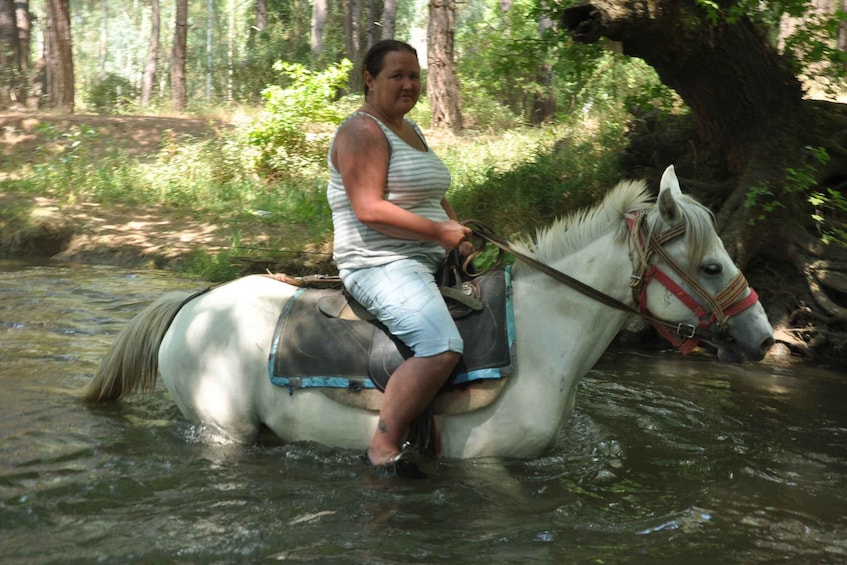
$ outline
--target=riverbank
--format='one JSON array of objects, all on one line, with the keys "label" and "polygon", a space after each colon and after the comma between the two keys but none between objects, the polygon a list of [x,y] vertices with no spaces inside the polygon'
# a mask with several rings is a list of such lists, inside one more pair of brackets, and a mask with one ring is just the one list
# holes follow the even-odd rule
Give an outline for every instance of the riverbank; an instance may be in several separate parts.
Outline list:
[{"label": "riverbank", "polygon": [[[0,190],[0,258],[47,258],[54,261],[112,265],[125,267],[181,270],[186,263],[202,255],[212,260],[223,252],[236,263],[239,270],[249,272],[276,267],[292,272],[327,272],[331,267],[327,250],[313,244],[304,249],[282,250],[272,243],[280,240],[280,229],[291,232],[292,239],[302,239],[297,226],[289,225],[282,227],[270,225],[260,217],[228,218],[224,221],[180,208],[157,205],[144,206],[65,201],[48,196],[6,191]],[[176,144],[186,140],[213,139],[230,126],[214,121],[179,117],[25,114],[0,114],[0,182],[14,178],[21,163],[33,165],[67,157],[69,145],[74,144],[67,132],[87,128],[100,140],[109,140],[103,151],[118,149],[128,156],[155,156],[167,144]]]},{"label": "riverbank", "polygon": [[[301,197],[306,213],[271,215],[255,197],[241,201],[251,203],[236,209],[214,208],[217,212],[197,210],[217,193],[204,191],[199,199],[172,199],[173,204],[125,205],[126,197],[151,186],[145,177],[139,176],[129,188],[122,184],[106,205],[89,198],[88,185],[74,183],[89,172],[99,180],[113,178],[113,164],[102,157],[117,146],[122,154],[151,162],[154,170],[198,159],[197,146],[192,140],[209,140],[214,147],[226,146],[218,136],[228,125],[199,119],[146,116],[57,116],[41,115],[0,116],[0,183],[29,167],[28,175],[42,181],[42,190],[11,192],[0,187],[0,258],[48,258],[54,261],[187,271],[213,282],[221,282],[245,274],[268,270],[296,275],[333,272],[325,213],[321,217],[316,204]],[[82,128],[95,133],[81,142],[86,163],[96,163],[98,167],[71,167],[71,174],[35,177],[39,164],[73,158],[73,137]],[[517,204],[508,197],[517,191],[504,189],[472,194],[477,199],[465,204],[487,219],[502,217],[491,214],[492,207],[512,215]],[[257,195],[270,205],[286,198],[286,189],[275,187]],[[180,167],[172,167],[171,186],[181,187],[187,175]],[[507,178],[491,184],[504,187],[525,186],[522,178]],[[777,339],[784,344],[796,341],[788,329],[778,329]],[[514,223],[493,221],[505,234],[520,231]],[[240,171],[224,169],[223,182],[237,177]],[[311,195],[325,203],[322,189],[318,189]],[[225,183],[209,185],[224,192]],[[788,354],[788,348],[781,345],[780,357]],[[76,190],[60,190],[67,184]],[[60,201],[62,192],[71,196]]]}]

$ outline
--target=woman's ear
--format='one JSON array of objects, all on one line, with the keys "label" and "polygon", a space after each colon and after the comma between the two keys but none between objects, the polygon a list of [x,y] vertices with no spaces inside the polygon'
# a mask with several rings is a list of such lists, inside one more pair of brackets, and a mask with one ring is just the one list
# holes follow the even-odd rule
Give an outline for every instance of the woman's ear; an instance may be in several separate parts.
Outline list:
[{"label": "woman's ear", "polygon": [[367,93],[373,90],[374,81],[374,77],[368,71],[364,71],[364,83],[367,89]]}]

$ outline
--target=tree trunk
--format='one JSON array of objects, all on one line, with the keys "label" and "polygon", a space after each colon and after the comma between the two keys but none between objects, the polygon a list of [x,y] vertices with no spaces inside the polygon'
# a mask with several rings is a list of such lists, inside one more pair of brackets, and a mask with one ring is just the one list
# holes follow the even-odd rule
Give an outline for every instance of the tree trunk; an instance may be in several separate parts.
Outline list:
[{"label": "tree trunk", "polygon": [[106,75],[106,66],[108,58],[108,53],[109,49],[108,42],[109,16],[108,4],[107,0],[100,0],[101,13],[100,32],[100,39],[98,47],[99,69],[98,67],[99,78],[102,80]]},{"label": "tree trunk", "polygon": [[[689,118],[640,116],[632,123],[630,148],[624,160],[635,176],[657,178],[668,164],[674,163],[686,189],[715,210],[718,230],[727,248],[742,268],[748,264],[759,267],[746,274],[759,293],[784,346],[803,354],[821,353],[844,361],[847,306],[836,304],[847,295],[847,273],[847,260],[845,250],[821,245],[808,196],[836,185],[842,191],[847,172],[847,112],[842,106],[802,100],[802,89],[787,60],[779,54],[765,32],[744,16],[730,22],[723,17],[736,2],[718,2],[717,20],[710,19],[703,7],[713,4],[694,0],[655,0],[646,8],[642,0],[595,0],[564,9],[561,22],[576,41],[591,43],[603,37],[619,42],[625,54],[643,59],[655,69],[663,83],[676,91],[692,111]],[[815,147],[824,147],[832,159],[824,168],[813,158]],[[827,278],[812,272],[832,274]]]},{"label": "tree trunk", "polygon": [[45,5],[46,12],[44,38],[44,52],[46,80],[47,107],[62,112],[73,113],[75,96],[70,21],[69,0],[46,0]]},{"label": "tree trunk", "polygon": [[316,56],[323,52],[324,32],[327,22],[329,13],[328,0],[314,0],[312,9],[311,32],[310,45],[312,54]]},{"label": "tree trunk", "polygon": [[378,5],[377,0],[368,0],[367,22],[366,49],[369,49],[381,36],[381,32],[377,34],[377,26],[381,18],[381,14],[379,12],[382,7]]},{"label": "tree trunk", "polygon": [[597,41],[601,36],[622,43],[624,54],[643,59],[656,70],[663,83],[675,90],[692,110],[697,130],[704,142],[730,148],[746,142],[781,116],[795,114],[802,96],[800,85],[788,64],[765,39],[761,30],[745,17],[734,23],[722,21],[712,25],[696,0],[663,0],[652,3],[652,9],[645,10],[641,1],[598,0],[572,7],[564,11],[563,22],[575,40],[588,43]]},{"label": "tree trunk", "polygon": [[359,71],[362,58],[360,51],[360,36],[361,0],[348,0],[346,13],[344,19],[344,27],[345,47],[347,52],[347,56],[353,63],[353,68],[350,80],[350,88],[354,91],[360,91],[363,86],[361,73]]},{"label": "tree trunk", "polygon": [[25,76],[29,73],[31,66],[30,46],[31,38],[31,19],[28,0],[17,0],[14,2],[16,15],[16,22],[18,34],[18,67]]},{"label": "tree trunk", "polygon": [[188,0],[177,0],[171,66],[171,95],[172,105],[175,110],[180,111],[185,110],[187,103],[187,95],[185,77],[187,31],[187,4]]},{"label": "tree trunk", "polygon": [[393,39],[395,34],[396,24],[396,17],[398,4],[397,0],[384,0],[382,22],[382,39]]},{"label": "tree trunk", "polygon": [[16,100],[17,85],[20,79],[20,70],[18,64],[19,57],[18,53],[17,28],[14,4],[12,0],[0,0],[0,108],[9,108]]},{"label": "tree trunk", "polygon": [[260,32],[266,29],[268,25],[268,11],[267,0],[256,0],[255,7],[255,22],[254,26],[256,32]]},{"label": "tree trunk", "polygon": [[[535,92],[532,101],[532,112],[530,118],[531,123],[536,124],[540,124],[548,120],[555,115],[556,109],[556,96],[554,88],[555,76],[551,63],[543,63],[536,71],[536,79],[538,84],[543,87],[543,91]],[[540,39],[553,25],[552,19],[545,15],[539,17],[538,28],[538,33]]]},{"label": "tree trunk", "polygon": [[454,54],[454,37],[456,0],[431,0],[429,7],[428,42],[427,59],[427,89],[432,115],[432,125],[438,127],[446,127],[457,131],[463,129],[460,99]]},{"label": "tree trunk", "polygon": [[20,0],[0,0],[0,108],[5,108],[25,103],[27,96],[30,66],[30,24],[28,2]]},{"label": "tree trunk", "polygon": [[140,106],[145,107],[150,104],[155,83],[155,78],[158,61],[158,53],[160,37],[160,9],[159,0],[150,0],[151,8],[151,32],[148,45],[147,55],[145,68],[142,79],[142,85],[140,101]]}]

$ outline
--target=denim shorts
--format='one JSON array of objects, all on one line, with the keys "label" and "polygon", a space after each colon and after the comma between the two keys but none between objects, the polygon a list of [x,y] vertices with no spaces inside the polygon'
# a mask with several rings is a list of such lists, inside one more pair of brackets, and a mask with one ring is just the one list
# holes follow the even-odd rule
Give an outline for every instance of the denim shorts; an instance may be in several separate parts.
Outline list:
[{"label": "denim shorts", "polygon": [[374,267],[341,270],[340,275],[347,291],[414,352],[416,357],[430,357],[449,351],[461,353],[463,349],[463,341],[435,281],[434,273],[435,267],[430,266],[427,261],[409,258]]}]

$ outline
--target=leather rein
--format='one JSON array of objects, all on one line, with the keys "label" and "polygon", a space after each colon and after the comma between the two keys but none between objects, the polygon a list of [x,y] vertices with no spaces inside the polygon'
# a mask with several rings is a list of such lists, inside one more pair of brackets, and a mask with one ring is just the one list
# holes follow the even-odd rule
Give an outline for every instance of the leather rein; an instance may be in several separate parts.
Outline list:
[{"label": "leather rein", "polygon": [[[714,297],[698,282],[684,271],[663,249],[666,244],[685,234],[685,224],[679,224],[656,236],[650,233],[646,220],[646,210],[629,215],[627,220],[636,256],[634,271],[630,278],[635,308],[517,250],[508,240],[497,235],[479,221],[469,220],[463,223],[472,229],[475,235],[499,248],[501,252],[497,262],[502,262],[502,252],[510,253],[523,262],[556,280],[603,304],[630,314],[638,315],[650,322],[659,333],[685,354],[693,350],[706,330],[717,323],[719,332],[725,332],[728,319],[757,303],[758,295],[751,287],[748,296],[741,298],[749,287],[746,280],[741,272],[720,292]],[[646,300],[647,285],[654,278],[669,290],[698,317],[698,325],[667,321],[651,314],[647,309]],[[709,312],[684,289],[651,261],[654,256],[660,257],[709,307]]]}]

